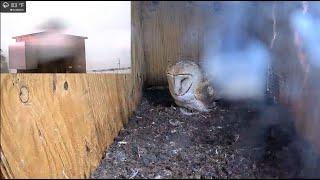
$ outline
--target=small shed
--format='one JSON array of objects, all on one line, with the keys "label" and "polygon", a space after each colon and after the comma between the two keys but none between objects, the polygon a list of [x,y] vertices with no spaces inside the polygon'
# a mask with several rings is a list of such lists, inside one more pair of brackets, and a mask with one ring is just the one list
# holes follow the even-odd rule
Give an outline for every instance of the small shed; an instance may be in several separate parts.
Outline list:
[{"label": "small shed", "polygon": [[41,32],[24,35],[13,37],[13,39],[17,40],[15,44],[9,46],[9,69],[17,69],[17,72],[26,72],[59,73],[65,73],[69,72],[80,73],[86,73],[85,43],[86,37],[64,34],[54,31],[44,31]]}]

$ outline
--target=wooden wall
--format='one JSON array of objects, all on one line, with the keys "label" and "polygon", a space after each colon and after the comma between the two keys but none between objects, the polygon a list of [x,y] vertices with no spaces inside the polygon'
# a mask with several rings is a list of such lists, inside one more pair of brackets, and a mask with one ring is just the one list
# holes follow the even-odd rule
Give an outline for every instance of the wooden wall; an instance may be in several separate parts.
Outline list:
[{"label": "wooden wall", "polygon": [[143,2],[142,9],[143,38],[144,42],[144,48],[146,72],[146,85],[150,86],[155,85],[163,85],[167,84],[165,73],[166,68],[169,63],[177,61],[180,58],[187,58],[193,60],[199,60],[202,48],[204,26],[204,22],[206,13],[202,7],[193,2],[176,2],[154,1],[147,2]]},{"label": "wooden wall", "polygon": [[130,74],[55,74],[51,73],[45,74],[11,74],[5,73],[1,74],[1,149],[0,153],[1,160],[0,167],[2,176],[6,178],[87,178],[100,162],[106,148],[112,143],[114,138],[140,102],[144,77],[142,68],[144,61],[141,34],[141,27],[139,2],[132,3],[132,68]]},{"label": "wooden wall", "polygon": [[[320,85],[314,82],[319,82],[320,78],[320,73],[319,68],[310,65],[312,55],[308,57],[304,49],[307,46],[303,42],[290,26],[288,19],[290,14],[294,11],[304,11],[302,2],[289,3],[287,2],[256,2],[255,7],[250,12],[250,19],[246,19],[249,23],[248,31],[262,42],[269,50],[272,60],[269,80],[272,85],[272,96],[280,103],[292,110],[294,116],[297,129],[302,135],[316,146],[320,153],[320,134],[318,130],[320,126],[320,116],[319,112],[320,106]],[[207,33],[208,31],[223,27],[224,22],[228,21],[227,17],[219,15],[224,11],[223,6],[228,2],[144,2],[142,5],[142,15],[144,50],[146,71],[146,86],[150,86],[167,85],[165,71],[168,64],[182,58],[186,58],[197,61],[202,60],[208,40],[210,45],[216,42],[210,42],[210,37]],[[306,11],[312,11],[312,6]]]},{"label": "wooden wall", "polygon": [[139,100],[129,96],[128,92],[125,91],[125,81],[126,75],[84,74],[1,74],[1,146],[2,150],[1,158],[3,165],[1,170],[6,177],[15,178],[67,178],[75,177],[79,178],[88,176],[91,169],[97,165],[106,147],[112,143],[113,139],[126,121],[130,112],[134,106],[131,103]]},{"label": "wooden wall", "polygon": [[[270,80],[276,79],[272,82],[276,92],[272,92],[276,99],[282,104],[290,108],[293,112],[295,117],[295,121],[298,131],[312,143],[317,145],[320,153],[320,134],[318,130],[320,123],[319,107],[320,99],[320,85],[313,83],[319,80],[320,74],[319,68],[312,67],[308,67],[310,59],[304,59],[308,56],[303,51],[303,42],[296,42],[297,38],[295,33],[291,28],[289,22],[289,15],[294,11],[304,11],[302,2],[289,3],[283,2],[256,2],[255,6],[250,12],[250,19],[246,19],[249,23],[249,29],[250,33],[260,40],[268,49],[272,58]],[[145,63],[145,76],[146,80],[145,85],[150,86],[167,85],[167,81],[165,71],[168,64],[183,58],[197,61],[202,60],[204,51],[207,47],[206,42],[212,38],[208,36],[207,32],[221,27],[229,18],[222,15],[223,11],[222,7],[224,2],[177,2],[151,1],[142,3],[142,20]],[[257,23],[264,24],[257,27]],[[213,40],[211,44],[215,43]],[[308,10],[311,11],[312,7]]]},{"label": "wooden wall", "polygon": [[[142,20],[145,62],[146,82],[146,86],[161,85],[167,85],[167,81],[165,73],[168,64],[175,62],[180,59],[187,59],[201,62],[204,56],[204,51],[208,49],[211,45],[217,43],[211,39],[210,32],[220,28],[225,28],[224,22],[228,21],[228,17],[224,16],[222,12],[226,10],[222,8],[227,2],[192,2],[194,1],[184,2],[147,1],[142,3]],[[258,14],[262,17],[258,20],[264,23],[263,29],[257,29],[251,28],[250,31],[256,35],[268,48],[273,36],[272,6],[273,2],[255,3],[256,7],[251,14]],[[253,28],[256,24],[247,19]],[[261,11],[262,8],[270,8],[266,10]],[[282,8],[277,8],[278,14]],[[278,36],[276,42],[283,36]]]}]

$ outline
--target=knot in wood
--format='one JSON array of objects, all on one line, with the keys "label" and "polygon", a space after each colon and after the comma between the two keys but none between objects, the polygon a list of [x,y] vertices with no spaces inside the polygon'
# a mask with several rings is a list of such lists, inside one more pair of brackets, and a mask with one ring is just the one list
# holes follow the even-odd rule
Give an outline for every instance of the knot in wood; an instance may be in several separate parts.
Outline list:
[{"label": "knot in wood", "polygon": [[27,87],[24,86],[20,88],[20,95],[19,93],[20,101],[23,103],[27,103],[29,99],[29,92],[27,88]]}]

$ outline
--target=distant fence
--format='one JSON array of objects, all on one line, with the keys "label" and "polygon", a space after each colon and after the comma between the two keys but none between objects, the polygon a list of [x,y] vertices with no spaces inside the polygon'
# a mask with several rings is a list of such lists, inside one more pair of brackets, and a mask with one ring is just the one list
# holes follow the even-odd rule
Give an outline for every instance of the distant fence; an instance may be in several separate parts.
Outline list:
[{"label": "distant fence", "polygon": [[131,67],[125,67],[121,68],[115,68],[103,69],[87,70],[87,73],[106,73],[110,72],[117,73],[130,73]]}]

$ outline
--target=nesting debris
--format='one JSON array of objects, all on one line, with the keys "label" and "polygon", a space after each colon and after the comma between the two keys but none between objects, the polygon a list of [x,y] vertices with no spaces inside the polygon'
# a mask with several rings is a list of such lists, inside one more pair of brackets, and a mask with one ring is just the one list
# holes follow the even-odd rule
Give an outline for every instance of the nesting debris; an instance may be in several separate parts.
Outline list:
[{"label": "nesting debris", "polygon": [[114,144],[107,151],[107,156],[102,160],[101,164],[96,171],[92,173],[91,178],[150,178],[152,179],[173,178],[286,178],[297,177],[299,172],[299,162],[295,159],[296,155],[288,147],[288,143],[277,144],[276,139],[268,138],[268,136],[257,132],[267,132],[265,126],[257,125],[259,114],[254,110],[248,110],[247,106],[238,104],[230,105],[221,103],[211,112],[195,114],[190,116],[183,115],[175,105],[167,89],[152,89],[145,92],[140,106],[116,139]]}]

